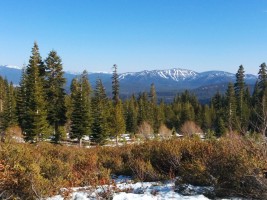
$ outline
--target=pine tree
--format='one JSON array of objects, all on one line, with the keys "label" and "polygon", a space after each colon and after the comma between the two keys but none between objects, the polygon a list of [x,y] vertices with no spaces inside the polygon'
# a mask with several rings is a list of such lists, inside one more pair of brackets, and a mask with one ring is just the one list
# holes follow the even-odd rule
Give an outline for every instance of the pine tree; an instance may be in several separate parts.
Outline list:
[{"label": "pine tree", "polygon": [[17,124],[16,107],[15,93],[12,81],[8,86],[7,84],[6,98],[4,103],[3,120],[3,126],[4,130],[8,128],[9,127],[13,126]]},{"label": "pine tree", "polygon": [[163,119],[162,118],[162,114],[158,108],[157,103],[157,96],[155,86],[154,84],[151,84],[150,88],[149,99],[150,101],[147,108],[148,110],[149,116],[151,116],[149,120],[153,127],[155,133],[158,133],[158,131],[161,125]]},{"label": "pine tree", "polygon": [[114,105],[113,104],[112,115],[111,121],[112,119],[111,128],[111,134],[116,137],[116,143],[118,146],[118,138],[121,134],[125,133],[126,129],[124,117],[123,110],[123,108],[121,100],[120,100]]},{"label": "pine tree", "polygon": [[16,103],[16,114],[18,119],[18,123],[22,130],[23,135],[25,133],[25,129],[27,125],[27,122],[26,117],[27,119],[26,112],[26,84],[26,71],[25,65],[22,69],[22,73],[20,82],[19,86],[17,90]]},{"label": "pine tree", "polygon": [[221,110],[222,108],[223,110],[223,96],[218,92],[217,91],[214,97],[213,96],[211,102],[214,108],[217,112],[218,114]]},{"label": "pine tree", "polygon": [[47,118],[49,122],[49,124],[53,127],[54,131],[54,141],[57,142],[61,139],[62,135],[60,128],[61,127],[66,123],[66,116],[65,95],[65,91],[64,87],[66,82],[66,80],[63,76],[64,73],[61,61],[61,58],[58,56],[56,51],[51,51],[45,61],[46,65],[46,76],[45,85],[46,95],[48,114]]},{"label": "pine tree", "polygon": [[152,124],[154,123],[151,123],[151,117],[153,120],[153,116],[152,118],[150,111],[150,107],[148,98],[148,94],[145,92],[141,93],[140,93],[138,97],[138,125],[139,125],[146,121],[147,122],[151,125]]},{"label": "pine tree", "polygon": [[32,54],[29,60],[29,63],[26,70],[25,83],[25,92],[26,96],[25,103],[26,110],[25,117],[25,131],[26,137],[24,138],[28,141],[38,141],[48,136],[49,132],[49,128],[47,120],[47,114],[45,97],[43,76],[43,72],[44,66],[41,57],[39,53],[39,49],[37,43],[34,43],[34,47],[32,49]]},{"label": "pine tree", "polygon": [[255,85],[254,90],[252,97],[252,108],[253,106],[252,114],[250,119],[252,127],[255,131],[259,132],[264,136],[266,135],[267,125],[267,97],[266,99],[267,91],[267,73],[266,64],[264,63],[260,65],[260,69],[258,75],[258,80]]},{"label": "pine tree", "polygon": [[122,103],[119,97],[119,81],[117,71],[117,65],[113,65],[114,71],[113,70],[112,83],[113,105],[111,123],[111,134],[116,137],[116,143],[118,146],[118,137],[126,131],[125,122],[124,118],[123,109]]},{"label": "pine tree", "polygon": [[113,98],[112,98],[116,105],[119,101],[119,77],[117,71],[117,65],[115,64],[114,63],[113,68],[112,84],[112,90]]},{"label": "pine tree", "polygon": [[183,124],[187,121],[195,121],[195,115],[193,107],[191,103],[189,102],[184,103],[182,104],[181,117],[181,124]]},{"label": "pine tree", "polygon": [[92,130],[92,136],[95,142],[98,143],[102,144],[106,142],[106,140],[109,136],[109,126],[108,119],[110,115],[110,109],[109,105],[104,86],[103,85],[101,79],[97,79],[96,83],[96,87],[94,91],[94,96],[92,100],[92,113],[93,117]]},{"label": "pine tree", "polygon": [[212,122],[211,110],[208,105],[204,105],[204,108],[202,110],[202,127],[203,131],[208,131],[210,128],[211,130]]},{"label": "pine tree", "polygon": [[91,93],[91,89],[87,73],[88,72],[84,71],[79,81],[78,82],[75,78],[72,82],[71,87],[72,108],[71,119],[71,129],[70,134],[71,138],[77,138],[80,143],[80,147],[82,144],[82,140],[83,136],[89,136],[91,132],[91,97],[90,98]]},{"label": "pine tree", "polygon": [[245,72],[243,66],[239,66],[238,72],[236,74],[236,81],[234,85],[236,98],[237,100],[237,111],[238,117],[239,115],[242,121],[242,112],[244,101],[245,85],[244,76],[245,78]]},{"label": "pine tree", "polygon": [[258,73],[258,83],[259,89],[261,92],[261,96],[262,96],[264,91],[267,86],[267,68],[265,63],[263,63],[260,65],[260,69]]},{"label": "pine tree", "polygon": [[4,109],[4,103],[6,96],[6,92],[8,83],[6,79],[5,81],[1,76],[0,79],[0,116]]},{"label": "pine tree", "polygon": [[155,86],[154,84],[151,84],[150,91],[149,95],[151,103],[154,105],[158,104],[157,103],[157,96]]},{"label": "pine tree", "polygon": [[165,106],[163,101],[161,101],[158,107],[156,104],[153,110],[154,114],[154,117],[153,122],[154,120],[153,128],[155,133],[159,133],[158,132],[162,124],[164,124],[165,119],[164,110],[164,106]]},{"label": "pine tree", "polygon": [[261,100],[259,99],[261,99],[259,84],[258,79],[255,84],[252,96],[252,105],[253,107],[257,106],[260,102]]},{"label": "pine tree", "polygon": [[126,127],[126,131],[130,133],[136,133],[137,129],[137,113],[138,111],[137,104],[134,94],[129,100],[125,102],[125,115]]},{"label": "pine tree", "polygon": [[223,135],[224,133],[225,135],[226,130],[224,120],[223,121],[222,117],[218,116],[216,122],[215,122],[216,124],[215,133],[217,137],[219,137]]},{"label": "pine tree", "polygon": [[73,79],[71,83],[71,99],[72,105],[71,122],[70,138],[75,139],[73,138],[77,138],[80,142],[80,146],[81,144],[81,140],[83,136],[83,127],[82,122],[84,119],[83,120],[82,107],[82,103],[81,92],[78,80],[77,79]]},{"label": "pine tree", "polygon": [[7,94],[8,88],[9,90],[8,82],[7,80],[2,78],[1,76],[0,78],[0,130],[4,130],[5,129],[4,120],[4,113],[6,104]]},{"label": "pine tree", "polygon": [[238,72],[236,74],[236,81],[234,85],[235,91],[236,100],[237,108],[237,118],[236,123],[241,133],[245,134],[247,130],[248,122],[247,120],[249,116],[248,115],[248,108],[247,101],[248,101],[245,96],[246,90],[246,86],[244,78],[245,76],[245,72],[243,66],[239,66]]},{"label": "pine tree", "polygon": [[92,93],[92,89],[88,78],[88,74],[87,71],[83,71],[82,75],[81,76],[81,87],[82,103],[83,107],[84,119],[83,123],[84,131],[85,135],[89,136],[91,135],[92,117],[91,103]]},{"label": "pine tree", "polygon": [[234,85],[231,83],[229,83],[228,86],[228,88],[226,92],[226,99],[227,103],[226,116],[228,127],[230,132],[232,132],[234,127],[235,127],[236,113],[236,101],[235,96]]}]

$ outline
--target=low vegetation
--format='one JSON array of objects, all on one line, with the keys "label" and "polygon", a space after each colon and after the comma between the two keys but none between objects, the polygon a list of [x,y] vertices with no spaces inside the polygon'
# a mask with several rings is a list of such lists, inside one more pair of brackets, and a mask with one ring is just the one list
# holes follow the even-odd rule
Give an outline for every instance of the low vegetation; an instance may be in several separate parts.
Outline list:
[{"label": "low vegetation", "polygon": [[83,148],[62,146],[47,143],[27,144],[29,143],[22,144],[7,142],[0,143],[0,184],[1,198],[5,198],[36,199],[58,194],[60,188],[66,188],[76,186],[93,186],[110,183],[110,174],[119,174],[130,175],[140,181],[151,181],[171,179],[175,177],[180,177],[179,184],[188,183],[195,185],[204,185],[213,186],[220,191],[224,189],[236,194],[252,197],[255,195],[255,191],[248,191],[244,186],[244,178],[250,176],[257,177],[262,175],[262,173],[267,166],[266,144],[261,141],[233,134],[227,137],[223,137],[218,140],[202,140],[197,137],[159,141],[150,141],[137,145],[127,145],[120,147],[95,147],[87,149]]}]

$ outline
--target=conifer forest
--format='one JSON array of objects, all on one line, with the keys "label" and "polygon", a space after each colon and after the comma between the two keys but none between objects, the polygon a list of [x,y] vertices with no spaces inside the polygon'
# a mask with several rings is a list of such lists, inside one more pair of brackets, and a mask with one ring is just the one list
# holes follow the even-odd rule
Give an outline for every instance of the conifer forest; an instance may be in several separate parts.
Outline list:
[{"label": "conifer forest", "polygon": [[[113,65],[113,74],[110,83],[112,87],[112,95],[108,96],[100,78],[96,82],[96,87],[92,88],[86,70],[72,80],[70,88],[66,88],[62,60],[56,51],[52,50],[45,59],[41,57],[37,43],[35,41],[28,63],[24,66],[19,85],[14,85],[3,77],[0,77],[0,126],[1,130],[0,155],[0,199],[41,199],[57,194],[61,188],[104,185],[108,183],[112,174],[131,176],[140,181],[155,181],[171,179],[179,176],[174,185],[189,184],[214,187],[213,193],[205,194],[208,198],[227,197],[235,197],[263,199],[267,197],[266,187],[267,163],[266,141],[267,133],[267,68],[265,62],[259,66],[258,79],[252,92],[244,82],[245,70],[241,64],[237,69],[235,83],[229,83],[226,93],[216,93],[207,104],[201,104],[195,95],[186,90],[176,95],[171,103],[157,98],[156,83],[152,83],[149,93],[144,91],[123,100],[120,96],[120,85],[117,64]],[[133,142],[122,141],[121,135],[129,135]],[[102,199],[110,199],[110,194],[105,191],[107,196],[101,196]],[[85,146],[85,137],[89,138]],[[18,136],[23,140],[18,143]],[[110,141],[114,141],[113,145],[109,146]]]},{"label": "conifer forest", "polygon": [[228,83],[228,88],[225,94],[217,93],[211,100],[209,104],[202,105],[195,96],[187,91],[178,94],[171,103],[166,103],[162,100],[157,98],[156,83],[151,83],[151,88],[149,92],[141,92],[137,95],[133,94],[130,98],[122,100],[119,93],[119,79],[116,65],[113,66],[113,74],[111,82],[112,86],[112,97],[108,97],[100,79],[97,80],[95,89],[91,87],[86,71],[73,80],[67,94],[65,87],[65,81],[63,74],[62,60],[56,51],[51,51],[46,59],[42,60],[37,43],[34,43],[28,64],[23,69],[19,86],[14,86],[2,77],[0,87],[1,91],[0,95],[1,128],[3,132],[16,125],[20,128],[26,141],[31,142],[43,141],[49,138],[58,144],[69,133],[70,138],[79,140],[88,135],[95,144],[105,144],[106,140],[111,137],[117,138],[124,133],[129,133],[133,137],[140,132],[142,128],[149,128],[151,134],[160,135],[163,129],[169,129],[172,133],[187,133],[186,126],[192,123],[198,131],[213,137],[219,137],[231,132],[238,132],[243,135],[252,134],[266,136],[267,122],[267,70],[265,62],[259,66],[258,80],[253,91],[249,91],[244,81],[245,71],[243,65],[239,66],[236,76],[236,83]]}]

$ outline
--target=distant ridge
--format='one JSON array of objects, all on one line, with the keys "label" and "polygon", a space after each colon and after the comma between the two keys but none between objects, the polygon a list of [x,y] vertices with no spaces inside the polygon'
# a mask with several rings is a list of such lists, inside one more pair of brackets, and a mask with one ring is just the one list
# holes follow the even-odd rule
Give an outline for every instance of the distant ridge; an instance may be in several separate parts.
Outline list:
[{"label": "distant ridge", "polygon": [[[224,93],[228,83],[231,82],[235,82],[235,74],[223,71],[216,71],[196,72],[192,70],[177,68],[171,68],[173,69],[157,70],[146,70],[138,72],[128,72],[119,74],[120,84],[120,94],[124,97],[128,97],[134,93],[146,91],[148,92],[152,83],[154,82],[159,98],[172,99],[177,93],[186,89],[192,91],[199,97],[208,99],[217,91]],[[0,65],[0,75],[8,80],[13,82],[15,86],[18,85],[21,77],[21,68],[14,66]],[[88,72],[89,79],[93,87],[97,79],[100,78],[104,85],[108,94],[111,94],[111,81],[112,73],[108,72]],[[64,76],[67,80],[67,88],[68,90],[72,79],[78,76],[80,73],[65,72]],[[254,85],[257,79],[257,76],[250,74],[245,74],[245,80],[248,85]],[[201,92],[201,94],[197,93]]]}]

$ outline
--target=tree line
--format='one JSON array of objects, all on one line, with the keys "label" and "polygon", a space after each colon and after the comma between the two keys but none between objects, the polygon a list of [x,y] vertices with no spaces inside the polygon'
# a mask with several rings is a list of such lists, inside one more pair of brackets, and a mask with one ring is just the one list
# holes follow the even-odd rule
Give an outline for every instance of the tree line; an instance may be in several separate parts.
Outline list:
[{"label": "tree line", "polygon": [[265,63],[261,64],[253,93],[251,94],[245,82],[245,74],[244,67],[240,65],[236,75],[236,83],[228,83],[228,88],[225,94],[218,93],[211,99],[210,104],[202,105],[195,95],[186,90],[174,97],[173,101],[167,104],[162,100],[158,100],[155,85],[151,84],[150,92],[142,92],[122,101],[119,94],[119,78],[116,65],[113,66],[112,87],[112,98],[108,97],[101,80],[97,79],[95,88],[92,88],[86,71],[72,80],[69,94],[66,93],[65,86],[66,80],[63,75],[62,60],[54,50],[49,53],[47,58],[43,60],[40,55],[38,44],[34,43],[28,65],[23,68],[19,86],[15,87],[0,76],[0,115],[2,132],[15,125],[20,127],[26,141],[33,142],[41,141],[50,138],[57,143],[61,141],[68,132],[71,139],[78,139],[81,143],[83,136],[90,136],[95,143],[104,144],[108,138],[113,137],[118,141],[118,137],[125,132],[134,135],[139,132],[141,127],[145,125],[150,127],[150,132],[155,134],[162,133],[162,127],[174,133],[182,131],[185,124],[190,122],[199,127],[203,132],[219,137],[229,132],[236,131],[244,135],[248,133],[256,133],[266,136],[267,122],[267,68]]}]

